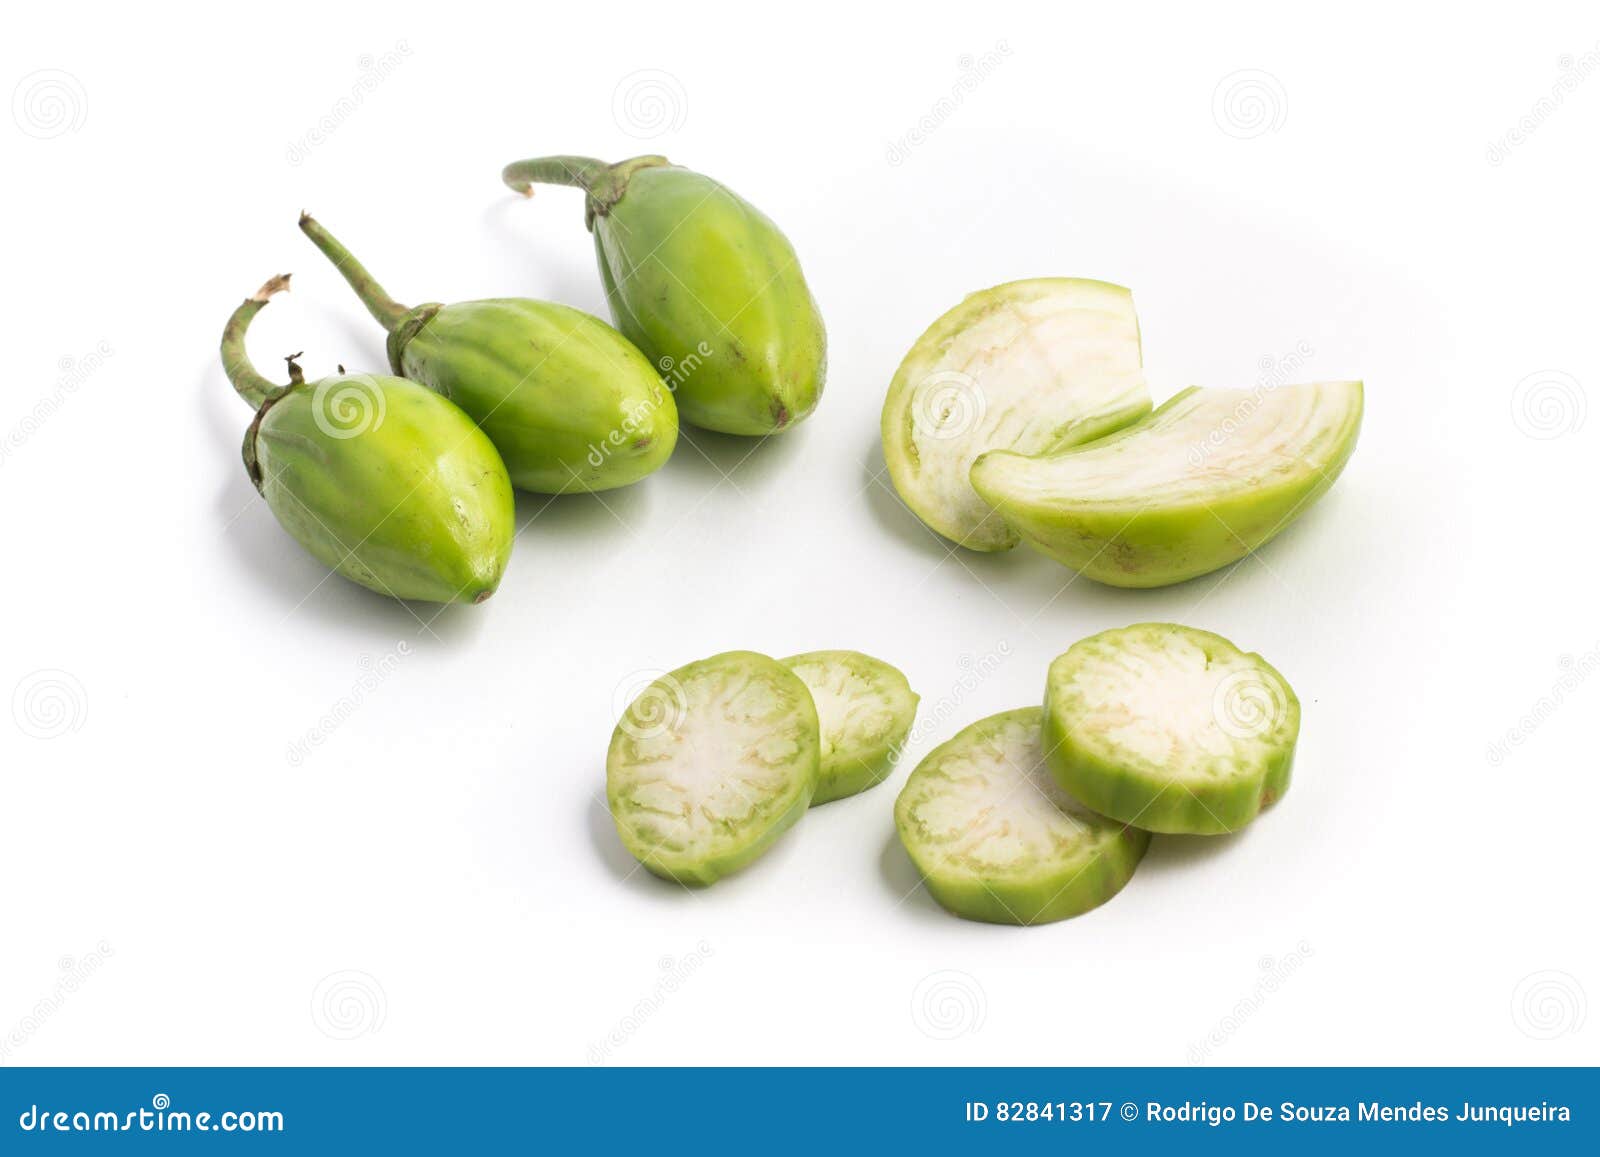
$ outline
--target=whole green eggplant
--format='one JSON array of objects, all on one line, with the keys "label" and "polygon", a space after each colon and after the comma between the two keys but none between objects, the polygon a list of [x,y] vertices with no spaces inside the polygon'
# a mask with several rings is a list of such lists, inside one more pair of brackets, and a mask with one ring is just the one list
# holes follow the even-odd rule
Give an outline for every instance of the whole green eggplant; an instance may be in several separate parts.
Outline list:
[{"label": "whole green eggplant", "polygon": [[771,220],[719,182],[656,156],[637,157],[614,165],[585,157],[553,156],[514,163],[504,168],[503,179],[511,188],[530,195],[534,182],[578,186],[586,191],[586,223],[592,232],[602,280],[615,323],[645,354],[668,370],[683,421],[711,430],[744,435],[766,435],[787,429],[811,413],[823,392],[827,344],[823,323],[790,242]]},{"label": "whole green eggplant", "polygon": [[497,450],[466,414],[447,400],[413,382],[396,377],[344,374],[307,383],[291,357],[289,385],[274,384],[255,370],[244,348],[248,325],[273,294],[288,287],[288,275],[273,278],[234,311],[224,331],[220,350],[230,382],[257,413],[244,439],[243,456],[250,477],[283,527],[322,563],[359,584],[392,597],[444,603],[484,601],[497,589],[508,560],[516,528],[511,483]]},{"label": "whole green eggplant", "polygon": [[308,215],[302,214],[299,226],[334,264],[389,335],[387,345],[392,370],[449,398],[475,420],[500,451],[515,487],[542,493],[607,490],[635,482],[659,468],[672,453],[678,433],[677,407],[654,366],[624,336],[596,317],[562,305],[527,299],[494,299],[443,305],[434,302],[410,309],[394,301],[336,239]]}]

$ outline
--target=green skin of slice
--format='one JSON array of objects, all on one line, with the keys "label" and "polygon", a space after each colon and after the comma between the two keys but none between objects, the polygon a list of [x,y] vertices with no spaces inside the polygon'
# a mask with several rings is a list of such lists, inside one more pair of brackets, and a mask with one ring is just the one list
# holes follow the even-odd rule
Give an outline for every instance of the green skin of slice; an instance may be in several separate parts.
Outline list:
[{"label": "green skin of slice", "polygon": [[681,419],[701,428],[738,435],[767,435],[789,429],[813,411],[821,397],[826,369],[826,331],[792,245],[778,227],[755,207],[715,180],[652,155],[610,165],[585,157],[545,157],[509,165],[502,176],[509,186],[525,193],[542,181],[586,189],[586,220],[592,232],[602,281],[616,326],[662,370],[674,391]]},{"label": "green skin of slice", "polygon": [[[1243,653],[1222,636],[1173,624],[1153,623],[1106,631],[1081,641],[1053,662],[1048,675],[1044,712],[1044,742],[1052,774],[1061,786],[1099,813],[1149,832],[1219,836],[1239,831],[1285,794],[1289,785],[1300,721],[1300,704],[1286,680],[1259,655]],[[1232,743],[1233,753],[1219,757],[1196,750],[1176,751],[1162,760],[1131,751],[1086,720],[1085,700],[1070,688],[1071,676],[1107,653],[1120,652],[1128,661],[1143,663],[1173,645],[1196,648],[1217,665],[1236,664],[1235,693],[1269,705],[1258,737]],[[1230,705],[1221,677],[1201,708],[1216,713],[1242,710],[1237,701]],[[1256,731],[1258,721],[1251,717],[1245,731]],[[1157,681],[1158,672],[1143,676]]]},{"label": "green skin of slice", "polygon": [[272,279],[234,311],[224,332],[220,351],[230,382],[257,414],[244,439],[243,456],[249,476],[284,529],[325,566],[369,589],[392,597],[444,603],[481,603],[495,591],[507,565],[515,532],[513,494],[503,461],[487,437],[456,405],[417,384],[390,376],[343,374],[308,383],[290,358],[291,383],[277,384],[257,373],[245,350],[248,325],[273,295],[289,286],[285,274]]},{"label": "green skin of slice", "polygon": [[[1036,797],[1045,788],[1016,778],[1031,767],[1042,774],[1041,709],[1024,707],[976,722],[924,757],[896,800],[895,816],[899,837],[933,897],[946,909],[963,918],[999,924],[1034,925],[1068,918],[1091,910],[1115,896],[1130,879],[1148,847],[1150,834],[1078,808],[1064,830],[1057,831],[1050,854],[1015,857],[1001,864],[967,853],[987,835],[1004,837],[1009,831],[1006,817],[996,814],[1014,792]],[[997,808],[976,807],[968,820],[953,823],[940,797],[993,777],[1004,798]]]},{"label": "green skin of slice", "polygon": [[313,218],[303,214],[299,227],[337,268],[375,319],[387,330],[390,369],[449,398],[476,421],[499,450],[515,487],[547,494],[603,491],[631,484],[658,469],[672,453],[678,435],[678,409],[654,365],[620,333],[597,318],[563,305],[515,297],[409,308],[393,300],[347,249]]},{"label": "green skin of slice", "polygon": [[[1095,581],[1122,588],[1154,588],[1182,582],[1217,570],[1238,561],[1280,533],[1332,486],[1355,448],[1361,421],[1360,383],[1355,383],[1355,402],[1340,433],[1320,459],[1301,472],[1266,485],[1230,486],[1179,503],[1148,505],[1126,501],[1099,503],[1090,494],[1074,500],[1038,501],[1021,494],[1012,479],[1027,468],[1022,456],[1001,452],[986,453],[975,462],[970,476],[974,487],[1029,546]],[[1198,388],[1189,388],[1174,397],[1142,421],[1077,449],[1087,453],[1119,439],[1136,440],[1147,426]]]},{"label": "green skin of slice", "polygon": [[[653,874],[689,886],[707,886],[756,860],[807,811],[817,786],[820,748],[818,717],[808,688],[793,672],[768,656],[737,650],[686,665],[657,680],[632,703],[613,733],[607,757],[607,805],[625,848]],[[733,759],[694,763],[692,755],[738,727]],[[685,838],[682,821],[696,821],[718,805],[714,795],[745,811],[740,816],[714,815],[696,837]],[[665,777],[691,763],[689,778],[700,782],[699,790],[681,783],[653,795],[641,782]],[[732,691],[727,703],[720,707],[699,701],[719,689]],[[758,753],[769,773],[764,777],[743,760]]]},{"label": "green skin of slice", "polygon": [[820,780],[811,806],[854,795],[883,781],[890,774],[913,722],[919,700],[900,671],[886,663],[856,651],[828,650],[807,653],[780,660],[806,683],[817,705],[821,732]]}]

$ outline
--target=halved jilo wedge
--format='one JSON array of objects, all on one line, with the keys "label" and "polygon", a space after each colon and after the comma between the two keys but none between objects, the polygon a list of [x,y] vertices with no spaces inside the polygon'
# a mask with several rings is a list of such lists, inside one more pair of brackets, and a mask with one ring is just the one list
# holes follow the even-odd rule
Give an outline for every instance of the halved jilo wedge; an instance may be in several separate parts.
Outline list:
[{"label": "halved jilo wedge", "polygon": [[821,752],[819,783],[811,806],[856,794],[882,781],[890,772],[913,722],[919,697],[911,689],[904,674],[888,664],[854,650],[827,650],[805,653],[781,661],[804,681],[814,700],[820,724]]},{"label": "halved jilo wedge", "polygon": [[819,750],[817,713],[810,693],[799,677],[775,660],[752,652],[733,651],[686,665],[654,681],[629,706],[613,733],[607,758],[607,800],[623,845],[652,873],[686,884],[707,885],[755,860],[806,811],[817,785]]},{"label": "halved jilo wedge", "polygon": [[1058,453],[1033,456],[997,451],[980,456],[970,472],[973,487],[1028,544],[1092,579],[1119,587],[1156,587],[1183,581],[1234,563],[1278,534],[1332,485],[1354,449],[1362,419],[1363,384],[1351,380],[1248,390],[1187,389],[1142,420],[1094,443]]},{"label": "halved jilo wedge", "polygon": [[890,386],[881,417],[882,446],[891,479],[907,506],[933,530],[963,546],[984,552],[1011,549],[1019,538],[973,490],[969,475],[973,463],[983,452],[1003,448],[1032,456],[1096,439],[1149,413],[1151,403],[1143,374],[1138,322],[1129,289],[1103,282],[1071,278],[1042,278],[1007,283],[973,294],[935,321],[905,356]]},{"label": "halved jilo wedge", "polygon": [[973,920],[1028,925],[1075,916],[1105,903],[1128,882],[1149,844],[1149,834],[1094,813],[1058,785],[1048,771],[1041,741],[1041,709],[1025,708],[994,715],[969,726],[925,757],[909,778],[896,801],[895,816],[900,838],[933,897],[953,914]]},{"label": "halved jilo wedge", "polygon": [[1300,703],[1287,682],[1270,664],[1213,633],[1168,623],[1148,623],[1107,631],[1079,641],[1051,664],[1045,698],[1044,743],[1052,773],[1059,784],[1098,813],[1155,833],[1222,834],[1240,830],[1287,791],[1300,721]]}]

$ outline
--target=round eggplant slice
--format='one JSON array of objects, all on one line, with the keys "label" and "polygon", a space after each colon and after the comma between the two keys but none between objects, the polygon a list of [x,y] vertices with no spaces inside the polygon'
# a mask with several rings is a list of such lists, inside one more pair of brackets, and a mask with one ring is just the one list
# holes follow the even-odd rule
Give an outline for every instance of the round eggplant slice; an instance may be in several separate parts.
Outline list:
[{"label": "round eggplant slice", "polygon": [[1234,563],[1278,534],[1332,485],[1355,447],[1364,407],[1361,382],[1316,383],[1257,390],[1187,389],[1137,423],[1090,445],[1034,457],[1002,450],[980,456],[971,470],[972,486],[1029,545],[1089,578],[1118,587],[1158,587],[1183,581]]},{"label": "round eggplant slice", "polygon": [[811,695],[800,678],[771,657],[738,650],[689,664],[655,680],[628,708],[613,733],[607,757],[607,797],[610,811],[624,846],[653,873],[686,884],[707,885],[753,861],[805,812],[818,783],[819,723]]},{"label": "round eggplant slice", "polygon": [[1284,678],[1258,654],[1247,654],[1214,633],[1172,624],[1150,623],[1106,631],[1078,642],[1051,664],[1047,680],[1044,733],[1050,768],[1059,784],[1098,813],[1146,830],[1165,833],[1226,834],[1243,828],[1287,790],[1300,721],[1300,703]]},{"label": "round eggplant slice", "polygon": [[1098,438],[1147,414],[1151,405],[1142,370],[1139,330],[1130,290],[1104,282],[1070,278],[1041,278],[1008,283],[973,294],[936,321],[919,339],[902,362],[889,389],[881,419],[883,450],[892,481],[907,506],[933,530],[964,547],[995,552],[1016,546],[1018,535],[975,493],[969,476],[973,462],[986,451],[1003,449],[1029,455],[1050,452]]},{"label": "round eggplant slice", "polygon": [[821,733],[820,776],[812,806],[861,792],[888,777],[914,719],[918,698],[899,669],[857,651],[825,650],[798,655],[781,661],[805,683],[815,701]]},{"label": "round eggplant slice", "polygon": [[924,758],[901,791],[894,809],[900,838],[935,900],[959,917],[996,923],[1030,925],[1072,917],[1105,903],[1127,883],[1149,844],[1149,834],[1097,815],[1060,787],[1048,772],[1041,740],[1041,709],[1026,708],[995,715],[971,725]]}]

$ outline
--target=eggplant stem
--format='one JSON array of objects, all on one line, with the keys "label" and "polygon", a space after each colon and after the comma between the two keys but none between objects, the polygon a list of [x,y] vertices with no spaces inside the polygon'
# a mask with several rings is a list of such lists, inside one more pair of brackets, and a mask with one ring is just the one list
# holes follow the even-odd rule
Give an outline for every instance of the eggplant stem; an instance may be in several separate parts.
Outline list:
[{"label": "eggplant stem", "polygon": [[611,164],[592,158],[568,155],[557,155],[514,162],[503,169],[502,180],[513,190],[531,196],[533,183],[555,184],[581,188],[587,193],[588,216],[605,215],[623,196],[633,173],[640,169],[671,164],[663,155],[646,155]]},{"label": "eggplant stem", "polygon": [[238,306],[228,320],[221,341],[220,351],[226,374],[239,395],[255,409],[287,392],[292,386],[272,382],[257,371],[249,358],[246,347],[246,335],[251,322],[274,294],[288,289],[291,275],[283,274],[270,279]]},{"label": "eggplant stem", "polygon": [[388,295],[377,281],[353,255],[319,223],[303,211],[299,219],[299,227],[317,247],[335,266],[373,317],[389,332],[393,332],[411,310]]}]

